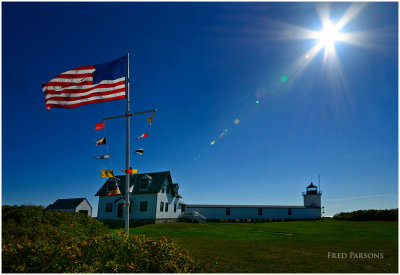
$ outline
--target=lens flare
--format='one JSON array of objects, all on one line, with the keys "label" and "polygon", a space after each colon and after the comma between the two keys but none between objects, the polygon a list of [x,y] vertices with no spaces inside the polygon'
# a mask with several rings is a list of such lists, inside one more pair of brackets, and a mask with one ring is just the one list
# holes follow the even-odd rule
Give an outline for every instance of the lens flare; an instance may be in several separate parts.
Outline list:
[{"label": "lens flare", "polygon": [[259,100],[256,100],[256,103],[259,104]]},{"label": "lens flare", "polygon": [[286,82],[287,80],[287,76],[285,75],[284,74],[281,78],[281,82]]},{"label": "lens flare", "polygon": [[216,141],[214,140],[211,142],[210,143],[211,146],[215,144]]},{"label": "lens flare", "polygon": [[309,59],[310,58],[310,54],[306,54],[305,57],[307,59]]},{"label": "lens flare", "polygon": [[240,119],[235,119],[234,123],[237,125],[237,123],[238,125],[240,121],[238,120]]}]

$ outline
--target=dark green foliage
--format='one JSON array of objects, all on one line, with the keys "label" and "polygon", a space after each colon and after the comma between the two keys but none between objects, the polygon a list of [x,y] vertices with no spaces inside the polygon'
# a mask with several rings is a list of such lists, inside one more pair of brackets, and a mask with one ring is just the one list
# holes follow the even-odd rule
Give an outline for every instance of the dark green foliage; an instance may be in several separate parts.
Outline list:
[{"label": "dark green foliage", "polygon": [[93,272],[97,273],[110,272],[191,272],[196,271],[194,263],[184,250],[179,249],[171,242],[163,238],[155,241],[142,236],[129,236],[122,232],[109,233],[109,229],[101,222],[84,214],[78,213],[59,212],[48,210],[35,206],[2,206],[2,272],[52,273],[67,272]]},{"label": "dark green foliage", "polygon": [[398,221],[398,209],[382,210],[376,210],[370,209],[372,210],[359,210],[351,212],[342,212],[333,216],[333,219],[340,220],[366,221]]}]

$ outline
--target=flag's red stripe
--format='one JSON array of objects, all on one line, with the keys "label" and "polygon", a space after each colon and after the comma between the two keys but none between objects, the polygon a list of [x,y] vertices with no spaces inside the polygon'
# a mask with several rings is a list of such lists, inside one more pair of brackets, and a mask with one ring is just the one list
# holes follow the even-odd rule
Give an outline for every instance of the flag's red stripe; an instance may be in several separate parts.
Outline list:
[{"label": "flag's red stripe", "polygon": [[108,88],[115,87],[120,85],[125,84],[125,80],[119,82],[107,84],[102,84],[94,85],[93,87],[84,89],[63,89],[62,91],[48,90],[45,91],[45,94],[51,94],[70,93],[77,93],[86,92],[96,88]]},{"label": "flag's red stripe", "polygon": [[81,82],[51,82],[43,84],[42,83],[42,87],[53,86],[58,86],[65,87],[72,86],[89,85],[93,85],[93,81],[85,81]]},{"label": "flag's red stripe", "polygon": [[61,74],[53,78],[53,79],[58,78],[77,78],[88,77],[92,77],[93,75],[93,73],[84,73],[80,74]]},{"label": "flag's red stripe", "polygon": [[73,108],[89,104],[96,103],[104,102],[114,100],[127,98],[126,97],[125,95],[122,96],[114,97],[105,99],[101,99],[84,102],[82,102],[75,104],[70,105],[52,104],[46,104],[46,107],[61,108]]},{"label": "flag's red stripe", "polygon": [[46,102],[49,100],[60,101],[72,101],[84,99],[89,98],[96,96],[101,96],[113,94],[123,92],[125,91],[125,88],[121,88],[119,89],[115,89],[111,91],[101,92],[97,92],[89,94],[84,96],[78,97],[52,97],[47,99]]}]

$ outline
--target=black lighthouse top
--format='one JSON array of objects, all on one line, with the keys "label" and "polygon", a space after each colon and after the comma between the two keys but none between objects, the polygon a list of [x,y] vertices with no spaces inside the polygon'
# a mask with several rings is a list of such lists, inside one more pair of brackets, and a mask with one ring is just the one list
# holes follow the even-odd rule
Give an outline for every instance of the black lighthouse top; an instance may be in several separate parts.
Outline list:
[{"label": "black lighthouse top", "polygon": [[306,194],[309,195],[314,194],[318,194],[318,190],[317,186],[313,185],[312,181],[310,185],[306,187]]}]

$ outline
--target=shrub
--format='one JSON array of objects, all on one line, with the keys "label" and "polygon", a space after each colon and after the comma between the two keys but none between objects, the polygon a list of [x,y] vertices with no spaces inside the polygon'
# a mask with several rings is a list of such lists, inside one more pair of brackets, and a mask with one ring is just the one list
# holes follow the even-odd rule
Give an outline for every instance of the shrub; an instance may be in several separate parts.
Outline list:
[{"label": "shrub", "polygon": [[114,234],[109,234],[108,228],[101,222],[84,214],[79,213],[57,212],[33,206],[3,206],[2,213],[3,228],[2,233],[2,272],[52,273],[59,272],[94,272],[98,273],[107,272],[193,272],[198,270],[186,251],[178,248],[170,241],[163,238],[156,240],[149,239],[144,236],[136,236],[128,235],[122,231]]},{"label": "shrub", "polygon": [[369,210],[359,210],[351,212],[342,212],[333,216],[333,219],[342,220],[366,221],[397,221],[398,219],[398,209],[382,210],[375,210],[371,209]]}]

